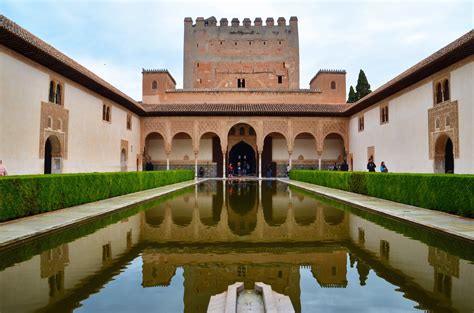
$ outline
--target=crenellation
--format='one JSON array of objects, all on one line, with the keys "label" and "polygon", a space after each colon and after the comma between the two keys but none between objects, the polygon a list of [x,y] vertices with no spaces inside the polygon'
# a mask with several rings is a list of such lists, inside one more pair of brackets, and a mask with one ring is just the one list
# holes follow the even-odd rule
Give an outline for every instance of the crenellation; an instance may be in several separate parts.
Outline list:
[{"label": "crenellation", "polygon": [[260,17],[256,17],[258,18],[255,18],[254,22],[254,26],[262,26],[262,19]]},{"label": "crenellation", "polygon": [[238,18],[233,18],[231,22],[232,27],[238,27],[240,24],[240,22]]},{"label": "crenellation", "polygon": [[226,27],[228,26],[228,22],[227,18],[221,18],[220,20],[220,24],[221,28],[222,26]]},{"label": "crenellation", "polygon": [[274,19],[272,17],[268,17],[266,20],[266,26],[271,27],[275,26],[274,25]]},{"label": "crenellation", "polygon": [[249,28],[251,25],[251,20],[248,18],[244,18],[243,23],[244,27]]},{"label": "crenellation", "polygon": [[[190,17],[186,17],[183,22],[187,25],[189,24],[193,27],[217,27],[215,28],[229,27],[229,22],[227,18],[221,18],[218,26],[217,19],[213,16],[206,19],[202,17],[195,18],[197,23],[193,24],[193,19]],[[275,26],[275,21],[273,17],[268,17],[265,23],[266,23],[265,27],[281,27],[283,26],[291,28],[297,26],[298,20],[296,16],[291,16],[288,25],[284,17],[280,17],[277,19],[277,23]],[[262,18],[258,17],[254,19],[253,25],[250,18],[244,18],[241,25],[239,18],[232,18],[230,26],[233,27],[242,27],[249,28],[253,26],[259,27],[263,26]]]},{"label": "crenellation", "polygon": [[286,26],[286,19],[283,17],[279,17],[277,21],[278,26]]}]

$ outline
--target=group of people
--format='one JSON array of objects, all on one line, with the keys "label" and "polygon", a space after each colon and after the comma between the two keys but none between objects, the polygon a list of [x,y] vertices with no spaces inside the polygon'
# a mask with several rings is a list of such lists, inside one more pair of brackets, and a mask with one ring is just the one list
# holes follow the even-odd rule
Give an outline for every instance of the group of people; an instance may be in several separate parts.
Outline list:
[{"label": "group of people", "polygon": [[336,161],[333,166],[329,169],[331,170],[336,171],[347,171],[349,170],[349,166],[346,161],[347,160],[343,160],[343,161],[339,166]]},{"label": "group of people", "polygon": [[[370,157],[367,166],[367,170],[370,172],[376,172],[376,167],[377,167],[374,161],[373,162],[373,157]],[[389,172],[388,171],[388,169],[383,160],[379,168],[380,172],[385,173]]]},{"label": "group of people", "polygon": [[241,176],[245,176],[249,174],[250,174],[250,164],[245,160],[242,162],[238,161],[235,167],[234,166],[232,163],[229,163],[228,168],[228,178],[233,178],[235,174],[236,175],[240,177]]}]

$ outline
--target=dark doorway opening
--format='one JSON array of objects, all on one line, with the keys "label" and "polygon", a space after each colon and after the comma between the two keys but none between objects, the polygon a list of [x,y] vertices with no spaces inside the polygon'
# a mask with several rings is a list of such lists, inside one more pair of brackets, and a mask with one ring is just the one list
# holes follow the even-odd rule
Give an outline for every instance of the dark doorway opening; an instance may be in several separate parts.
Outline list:
[{"label": "dark doorway opening", "polygon": [[[248,144],[241,140],[240,142],[233,146],[229,153],[229,162],[232,163],[235,169],[235,175],[239,175],[238,167],[239,161],[240,163],[241,170],[240,173],[242,175],[254,175],[256,170],[256,164],[255,153],[252,147]],[[247,169],[246,168],[245,164],[248,164]]]},{"label": "dark doorway opening", "polygon": [[52,158],[52,145],[50,139],[48,138],[45,145],[45,157],[44,170],[44,174],[51,174]]},{"label": "dark doorway opening", "polygon": [[216,136],[212,138],[212,161],[217,163],[216,176],[218,177],[222,177],[223,175],[223,157],[222,150],[219,137]]},{"label": "dark doorway opening", "polygon": [[445,146],[445,173],[454,173],[454,161],[453,148],[453,144],[450,138],[448,138],[448,139]]}]

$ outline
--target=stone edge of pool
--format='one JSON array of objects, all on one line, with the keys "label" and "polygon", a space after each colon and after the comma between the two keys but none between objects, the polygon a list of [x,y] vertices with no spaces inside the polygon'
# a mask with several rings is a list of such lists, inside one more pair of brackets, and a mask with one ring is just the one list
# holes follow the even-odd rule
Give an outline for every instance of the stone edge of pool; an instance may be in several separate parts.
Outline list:
[{"label": "stone edge of pool", "polygon": [[400,203],[344,191],[293,180],[280,178],[277,180],[288,184],[313,192],[319,195],[339,201],[353,206],[379,214],[421,226],[432,230],[439,231],[464,240],[474,241],[474,219],[465,218],[442,212],[421,208]]},{"label": "stone edge of pool", "polygon": [[196,184],[208,180],[206,179],[199,179],[168,185],[111,198],[40,214],[0,223],[0,250],[9,248],[9,247],[31,239],[80,224],[90,220],[104,216],[132,206],[137,205],[150,200]]}]

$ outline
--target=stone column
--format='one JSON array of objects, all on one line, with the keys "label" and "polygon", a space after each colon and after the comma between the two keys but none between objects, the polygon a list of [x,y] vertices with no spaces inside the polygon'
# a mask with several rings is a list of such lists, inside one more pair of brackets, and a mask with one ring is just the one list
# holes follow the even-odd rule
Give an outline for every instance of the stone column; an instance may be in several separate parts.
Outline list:
[{"label": "stone column", "polygon": [[317,151],[318,157],[318,169],[321,170],[322,164],[322,151]]},{"label": "stone column", "polygon": [[288,163],[291,170],[292,166],[292,151],[288,151],[289,159]]},{"label": "stone column", "polygon": [[170,152],[167,152],[166,155],[166,170],[169,170],[170,168]]},{"label": "stone column", "polygon": [[227,153],[223,152],[223,177],[221,178],[225,179],[226,177],[226,154]]},{"label": "stone column", "polygon": [[198,152],[195,151],[194,153],[195,159],[195,177],[197,180],[198,176]]},{"label": "stone column", "polygon": [[261,179],[262,177],[262,151],[258,151],[258,164],[259,168],[258,173],[258,178]]}]

